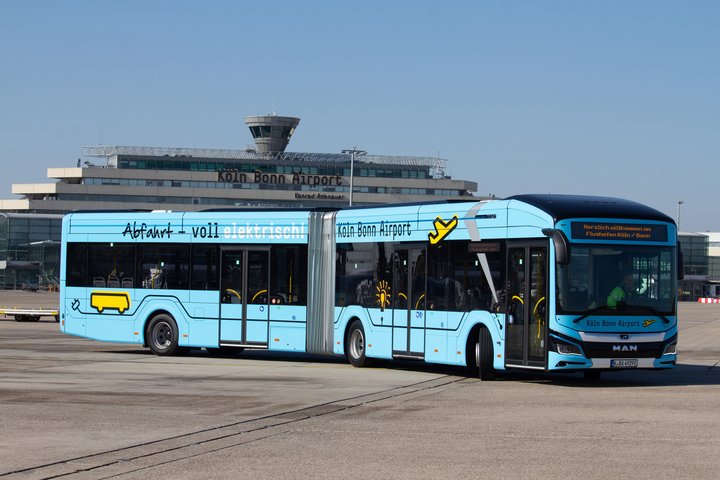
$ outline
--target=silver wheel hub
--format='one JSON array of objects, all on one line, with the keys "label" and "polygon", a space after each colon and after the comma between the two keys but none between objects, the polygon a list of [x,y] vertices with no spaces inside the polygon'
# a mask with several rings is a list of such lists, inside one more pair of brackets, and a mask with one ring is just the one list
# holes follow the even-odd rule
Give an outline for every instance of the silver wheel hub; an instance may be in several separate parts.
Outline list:
[{"label": "silver wheel hub", "polygon": [[351,356],[355,359],[361,358],[364,352],[364,336],[362,330],[356,329],[351,333],[350,342],[350,352]]},{"label": "silver wheel hub", "polygon": [[170,346],[172,341],[172,330],[169,324],[165,322],[161,322],[154,326],[153,333],[153,342],[155,346],[161,349],[164,349]]}]

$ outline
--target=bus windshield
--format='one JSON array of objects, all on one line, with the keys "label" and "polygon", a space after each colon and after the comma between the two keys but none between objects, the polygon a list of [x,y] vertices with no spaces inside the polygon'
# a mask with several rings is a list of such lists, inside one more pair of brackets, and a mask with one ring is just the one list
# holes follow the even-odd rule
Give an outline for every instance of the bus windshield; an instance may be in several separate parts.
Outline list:
[{"label": "bus windshield", "polygon": [[654,314],[663,315],[674,314],[675,310],[674,292],[675,286],[675,248],[667,246],[603,245],[573,245],[570,250],[570,259],[568,265],[559,265],[557,272],[557,309],[559,314],[586,314],[596,311],[603,314],[634,315],[643,315]]}]

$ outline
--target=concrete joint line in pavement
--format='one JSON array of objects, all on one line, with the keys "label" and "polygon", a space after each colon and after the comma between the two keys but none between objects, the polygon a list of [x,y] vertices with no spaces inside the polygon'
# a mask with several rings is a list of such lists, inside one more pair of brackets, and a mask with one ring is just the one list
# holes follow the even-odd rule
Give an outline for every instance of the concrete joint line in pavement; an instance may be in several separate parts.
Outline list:
[{"label": "concrete joint line in pavement", "polygon": [[443,376],[405,386],[392,388],[384,391],[347,398],[295,410],[287,411],[158,440],[105,452],[78,457],[4,473],[0,472],[0,478],[15,479],[87,478],[100,479],[142,470],[234,447],[289,432],[281,427],[378,402],[388,401],[393,399],[402,401],[405,397],[429,392],[467,379],[443,375]]}]

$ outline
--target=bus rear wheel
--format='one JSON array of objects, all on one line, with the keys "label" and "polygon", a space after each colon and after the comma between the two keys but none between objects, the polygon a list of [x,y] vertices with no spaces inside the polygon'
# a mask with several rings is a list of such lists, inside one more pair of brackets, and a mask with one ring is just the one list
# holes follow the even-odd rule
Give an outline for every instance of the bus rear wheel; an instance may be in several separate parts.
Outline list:
[{"label": "bus rear wheel", "polygon": [[346,354],[350,364],[356,367],[362,367],[367,365],[368,361],[365,352],[365,335],[364,330],[360,321],[356,320],[349,326],[346,342]]},{"label": "bus rear wheel", "polygon": [[478,368],[478,376],[481,380],[486,381],[495,380],[496,376],[495,370],[493,366],[494,358],[493,360],[494,353],[493,349],[492,336],[487,328],[480,328],[478,335],[478,342],[475,344],[476,364]]},{"label": "bus rear wheel", "polygon": [[174,319],[169,314],[159,314],[152,318],[148,325],[146,338],[147,344],[153,353],[157,355],[164,356],[172,355],[179,351],[178,344],[178,328]]}]

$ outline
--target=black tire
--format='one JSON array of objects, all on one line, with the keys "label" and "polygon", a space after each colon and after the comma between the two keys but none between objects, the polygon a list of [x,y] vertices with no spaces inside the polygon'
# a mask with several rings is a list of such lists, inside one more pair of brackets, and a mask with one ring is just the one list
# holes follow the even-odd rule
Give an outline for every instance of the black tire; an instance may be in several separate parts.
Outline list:
[{"label": "black tire", "polygon": [[479,329],[478,339],[476,346],[476,362],[478,369],[478,377],[484,381],[491,381],[496,379],[496,372],[493,366],[494,358],[494,352],[492,340],[492,337],[488,329],[483,327]]},{"label": "black tire", "polygon": [[602,372],[599,370],[584,370],[583,373],[585,380],[590,381],[596,381],[600,380]]},{"label": "black tire", "polygon": [[348,360],[351,365],[355,367],[363,367],[368,365],[368,360],[365,354],[366,342],[366,338],[362,324],[359,320],[355,320],[350,326],[347,333],[345,349]]},{"label": "black tire", "polygon": [[154,354],[162,356],[167,356],[179,353],[178,340],[179,337],[177,324],[171,316],[166,314],[159,314],[152,318],[148,325],[146,333],[146,342],[148,346]]}]

